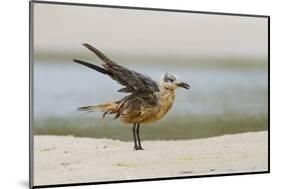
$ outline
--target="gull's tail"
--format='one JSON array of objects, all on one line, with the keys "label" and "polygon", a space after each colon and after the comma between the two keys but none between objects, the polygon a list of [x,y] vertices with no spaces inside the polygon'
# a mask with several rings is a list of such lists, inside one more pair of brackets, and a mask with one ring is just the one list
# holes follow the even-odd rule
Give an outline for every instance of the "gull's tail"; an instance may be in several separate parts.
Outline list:
[{"label": "gull's tail", "polygon": [[96,111],[100,111],[104,112],[103,116],[104,118],[106,114],[113,114],[117,113],[118,109],[118,103],[116,102],[112,102],[103,104],[98,105],[94,105],[90,106],[79,107],[78,110],[83,111],[91,112]]}]

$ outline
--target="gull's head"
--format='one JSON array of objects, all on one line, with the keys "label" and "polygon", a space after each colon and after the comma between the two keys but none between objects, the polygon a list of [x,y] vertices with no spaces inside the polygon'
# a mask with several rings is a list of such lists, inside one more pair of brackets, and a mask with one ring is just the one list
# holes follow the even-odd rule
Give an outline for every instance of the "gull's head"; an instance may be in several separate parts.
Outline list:
[{"label": "gull's head", "polygon": [[177,76],[171,73],[165,73],[161,80],[161,86],[166,89],[170,90],[174,90],[179,87],[187,89],[191,88],[190,87],[187,83],[183,82],[179,82]]}]

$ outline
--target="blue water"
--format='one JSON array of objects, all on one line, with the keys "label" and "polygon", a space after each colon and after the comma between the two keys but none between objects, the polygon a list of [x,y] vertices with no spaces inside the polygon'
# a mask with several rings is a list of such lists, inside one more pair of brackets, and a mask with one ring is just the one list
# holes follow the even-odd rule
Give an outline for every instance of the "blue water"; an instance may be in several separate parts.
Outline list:
[{"label": "blue water", "polygon": [[[218,115],[227,113],[232,114],[250,115],[261,114],[267,114],[267,91],[268,89],[267,70],[261,69],[216,69],[190,68],[182,66],[171,65],[151,64],[141,64],[125,65],[139,72],[144,73],[159,81],[161,75],[167,71],[176,74],[180,80],[187,82],[191,85],[191,90],[179,89],[176,93],[176,99],[170,114],[173,115],[198,115],[207,116]],[[79,117],[83,113],[77,111],[77,107],[88,105],[96,104],[119,99],[123,97],[125,93],[119,93],[116,91],[122,87],[119,84],[107,77],[88,68],[71,62],[67,63],[52,63],[42,62],[34,65],[34,115],[36,120],[52,117],[66,118],[71,117]],[[100,114],[89,114],[89,116],[100,116]]]}]

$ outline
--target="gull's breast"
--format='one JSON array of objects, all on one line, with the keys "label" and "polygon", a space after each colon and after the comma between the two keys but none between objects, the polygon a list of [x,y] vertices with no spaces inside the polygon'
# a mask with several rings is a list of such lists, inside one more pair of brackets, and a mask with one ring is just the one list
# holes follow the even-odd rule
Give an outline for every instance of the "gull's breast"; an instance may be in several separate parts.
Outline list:
[{"label": "gull's breast", "polygon": [[161,92],[159,99],[159,103],[154,107],[149,110],[145,111],[144,112],[142,121],[139,123],[151,123],[161,119],[171,108],[173,104],[175,97],[174,91],[172,90],[168,90],[164,92]]}]

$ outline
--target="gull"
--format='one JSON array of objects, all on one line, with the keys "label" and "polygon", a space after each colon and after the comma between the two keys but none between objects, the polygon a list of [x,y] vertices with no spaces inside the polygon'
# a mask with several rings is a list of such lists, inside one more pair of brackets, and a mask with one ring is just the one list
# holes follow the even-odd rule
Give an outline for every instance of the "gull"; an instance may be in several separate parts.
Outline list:
[{"label": "gull", "polygon": [[177,77],[171,73],[165,73],[158,83],[146,75],[127,68],[118,64],[110,59],[97,49],[89,44],[87,43],[81,44],[94,53],[102,62],[101,67],[81,60],[75,59],[73,61],[79,64],[83,65],[103,74],[118,82],[118,83],[124,87],[120,89],[117,92],[130,93],[121,99],[106,103],[95,105],[79,107],[78,109],[82,111],[92,112],[95,111],[103,111],[103,118],[108,114],[113,114],[115,119],[119,118],[122,122],[133,125],[132,130],[134,142],[134,150],[143,150],[140,138],[140,124],[152,123],[161,119],[171,108],[175,99],[175,90],[180,87],[186,89],[190,88],[189,84],[177,81]]}]

